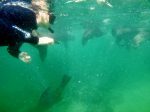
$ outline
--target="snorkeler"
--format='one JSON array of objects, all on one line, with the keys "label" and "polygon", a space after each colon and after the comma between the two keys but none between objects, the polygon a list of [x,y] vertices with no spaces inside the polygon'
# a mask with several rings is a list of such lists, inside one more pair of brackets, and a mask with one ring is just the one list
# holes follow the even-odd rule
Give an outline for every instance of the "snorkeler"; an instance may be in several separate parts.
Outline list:
[{"label": "snorkeler", "polygon": [[[4,1],[0,2],[0,36],[1,34],[0,41],[0,46],[8,46],[8,48],[7,49],[10,54],[15,57],[26,63],[30,62],[31,61],[31,57],[30,56],[27,52],[23,52],[19,50],[19,49],[23,43],[29,43],[33,45],[45,45],[54,44],[55,42],[55,40],[53,38],[49,37],[40,37],[37,35],[35,30],[38,28],[38,25],[43,25],[48,28],[51,29],[49,26],[49,22],[54,23],[51,20],[51,14],[49,14],[47,8],[45,0],[38,1],[36,0],[32,0],[31,2],[27,0],[2,0]],[[52,18],[54,20],[55,17],[53,15]]]}]

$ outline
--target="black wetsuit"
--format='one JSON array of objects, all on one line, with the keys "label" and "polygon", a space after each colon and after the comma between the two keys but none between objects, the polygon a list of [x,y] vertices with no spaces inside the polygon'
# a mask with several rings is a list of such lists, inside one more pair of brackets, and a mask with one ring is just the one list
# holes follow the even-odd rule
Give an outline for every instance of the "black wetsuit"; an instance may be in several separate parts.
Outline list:
[{"label": "black wetsuit", "polygon": [[[22,2],[23,1],[17,0],[10,0],[8,1],[6,0],[6,2],[2,2],[0,5],[0,46],[8,46],[8,52],[13,56],[18,58],[20,51],[19,49],[22,44],[26,42],[26,43],[37,44],[39,40],[38,37],[35,37],[31,35],[32,30],[37,29],[36,15],[35,14],[33,10],[23,6],[15,4],[16,3]],[[29,4],[24,2],[23,2],[24,5],[24,3],[27,5]]]}]

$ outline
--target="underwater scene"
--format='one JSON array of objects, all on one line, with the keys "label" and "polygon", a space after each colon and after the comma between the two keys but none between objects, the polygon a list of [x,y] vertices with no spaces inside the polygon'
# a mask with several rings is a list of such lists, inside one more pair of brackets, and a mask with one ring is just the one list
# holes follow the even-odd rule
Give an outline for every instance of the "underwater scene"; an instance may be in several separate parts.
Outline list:
[{"label": "underwater scene", "polygon": [[[56,16],[56,20],[52,26],[51,26],[55,33],[51,33],[41,27],[37,30],[43,35],[49,35],[57,40],[60,44],[55,44],[47,47],[47,55],[45,55],[46,59],[42,60],[36,48],[29,44],[24,44],[21,49],[28,52],[32,58],[32,62],[28,64],[22,62],[11,56],[7,52],[7,47],[0,47],[1,52],[0,59],[0,112],[150,112],[150,0],[52,0],[49,5],[53,8],[53,12]],[[42,51],[44,55],[46,51]]]}]

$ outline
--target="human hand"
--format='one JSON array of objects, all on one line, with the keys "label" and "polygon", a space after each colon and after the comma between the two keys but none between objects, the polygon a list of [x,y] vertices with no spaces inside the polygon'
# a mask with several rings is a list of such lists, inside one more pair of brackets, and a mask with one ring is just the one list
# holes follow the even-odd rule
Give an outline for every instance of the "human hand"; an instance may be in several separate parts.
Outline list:
[{"label": "human hand", "polygon": [[21,52],[19,55],[19,59],[24,62],[26,63],[30,63],[31,61],[31,56],[29,56],[27,52]]},{"label": "human hand", "polygon": [[55,42],[53,38],[47,37],[40,37],[39,40],[38,45],[43,45],[54,44]]}]

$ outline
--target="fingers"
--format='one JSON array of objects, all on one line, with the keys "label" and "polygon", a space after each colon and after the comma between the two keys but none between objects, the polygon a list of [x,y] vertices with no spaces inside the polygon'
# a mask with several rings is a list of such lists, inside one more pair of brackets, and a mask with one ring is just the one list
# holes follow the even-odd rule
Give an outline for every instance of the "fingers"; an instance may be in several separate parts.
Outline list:
[{"label": "fingers", "polygon": [[31,56],[29,56],[27,52],[21,52],[19,55],[19,59],[24,62],[26,63],[30,63],[31,61]]}]

